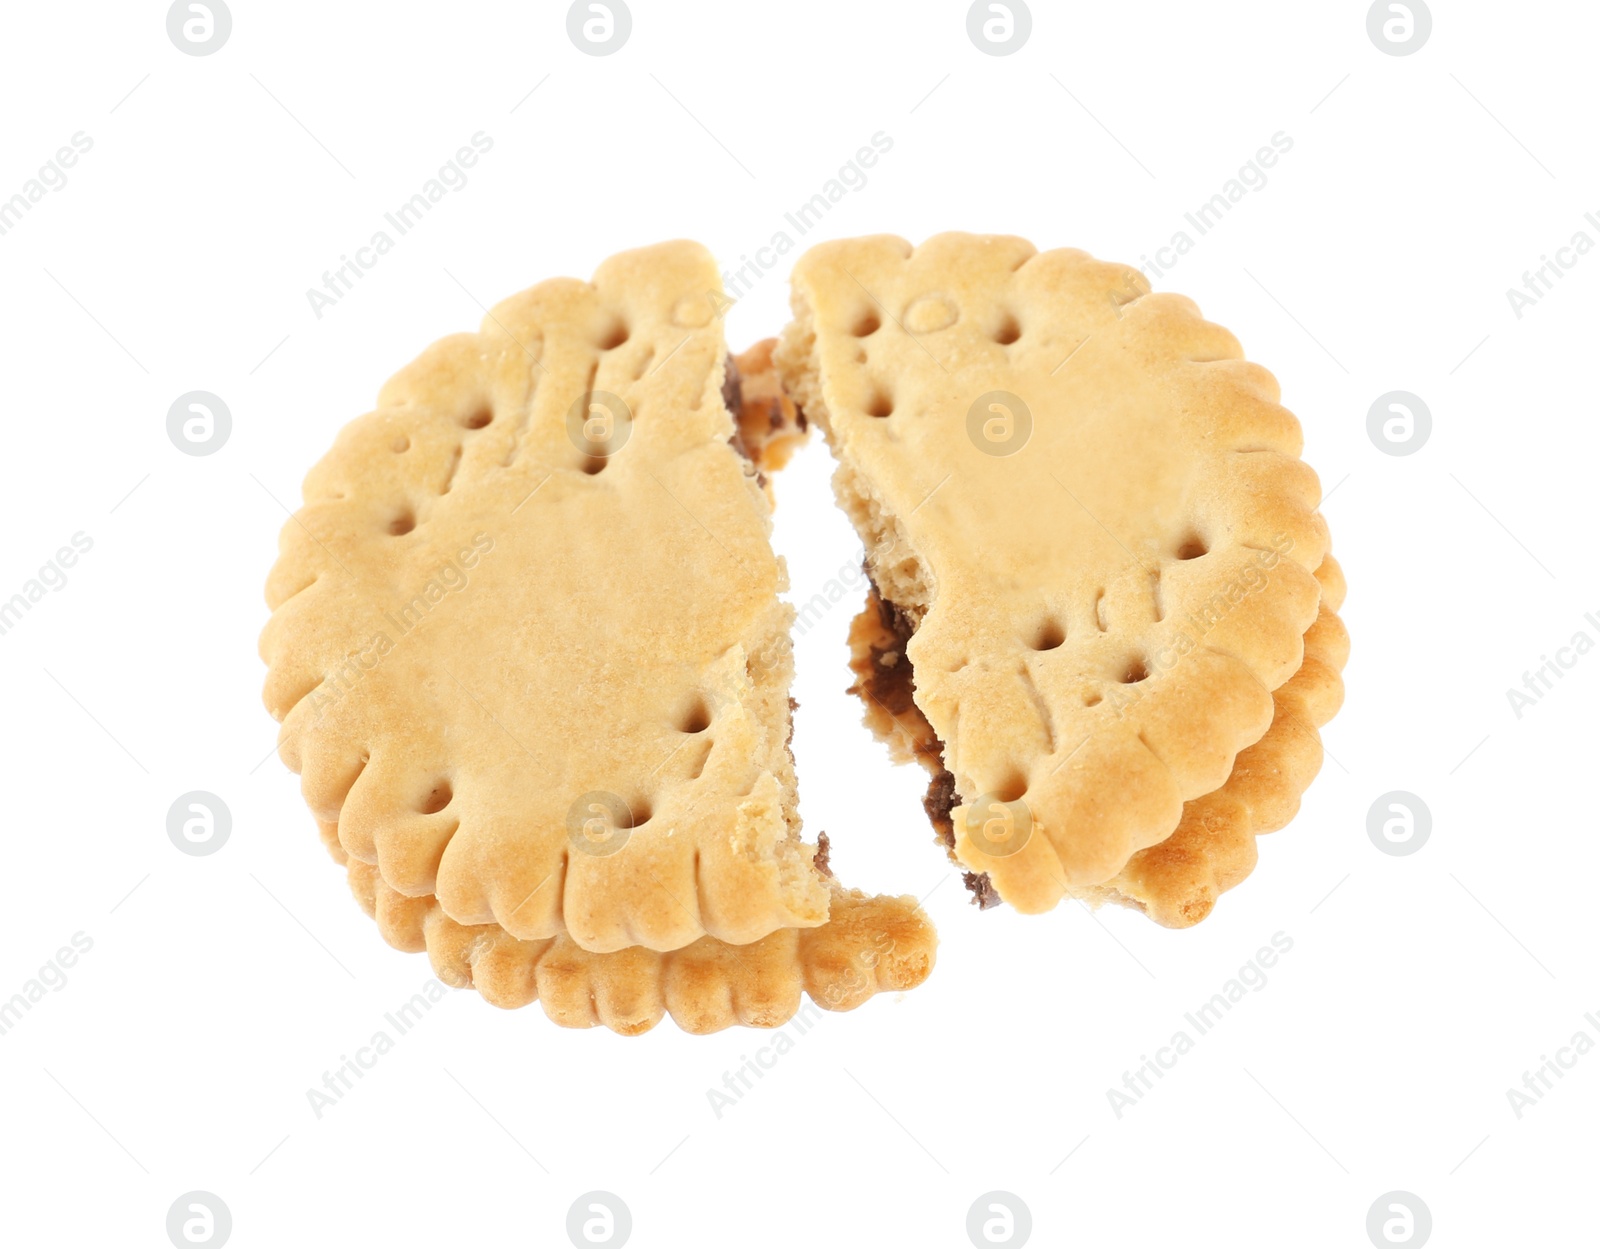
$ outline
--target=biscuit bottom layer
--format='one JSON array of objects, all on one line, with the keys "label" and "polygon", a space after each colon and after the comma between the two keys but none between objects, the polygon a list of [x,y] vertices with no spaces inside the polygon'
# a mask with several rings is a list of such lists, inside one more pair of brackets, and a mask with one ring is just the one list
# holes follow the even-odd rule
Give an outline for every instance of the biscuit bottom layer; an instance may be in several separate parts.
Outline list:
[{"label": "biscuit bottom layer", "polygon": [[[748,945],[732,945],[708,937],[666,954],[637,947],[602,955],[584,950],[566,936],[534,941],[518,940],[497,925],[460,925],[446,916],[433,897],[406,897],[385,884],[376,867],[345,855],[332,825],[322,825],[323,841],[333,858],[345,866],[353,895],[389,945],[404,952],[427,952],[438,980],[454,988],[474,988],[492,1005],[510,1010],[538,1001],[551,1021],[573,1029],[603,1026],[623,1035],[644,1034],[668,1014],[683,1031],[702,1035],[737,1025],[771,1029],[794,1020],[797,1031],[809,1020],[802,993],[821,1009],[840,1012],[856,1009],[878,993],[914,989],[929,976],[936,960],[935,928],[912,896],[874,896],[841,887],[829,874],[830,918],[817,928],[778,930]],[[826,836],[819,837],[818,868],[826,873]]]}]

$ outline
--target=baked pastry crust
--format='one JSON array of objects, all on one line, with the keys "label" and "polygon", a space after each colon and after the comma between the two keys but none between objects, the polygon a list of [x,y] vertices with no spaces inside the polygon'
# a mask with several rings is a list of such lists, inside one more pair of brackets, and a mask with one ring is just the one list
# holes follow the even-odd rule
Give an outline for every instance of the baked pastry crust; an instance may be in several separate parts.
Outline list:
[{"label": "baked pastry crust", "polygon": [[[735,422],[721,398],[725,358],[717,265],[700,245],[679,241],[617,255],[589,281],[549,280],[494,307],[477,333],[443,338],[384,386],[375,411],[350,423],[304,483],[305,504],[284,527],[266,595],[273,614],[261,637],[267,708],[281,721],[280,750],[318,820],[336,824],[341,846],[404,897],[435,897],[440,918],[475,929],[492,922],[524,942],[566,935],[583,951],[674,950],[708,936],[737,945],[827,920],[831,890],[801,836],[789,739],[792,609],[778,599],[787,574],[769,546],[770,504],[753,465],[734,448]],[[588,829],[600,830],[600,854],[582,842]]]},{"label": "baked pastry crust", "polygon": [[[820,244],[795,267],[794,312],[776,356],[786,386],[825,433],[838,461],[835,491],[863,537],[872,581],[915,629],[904,651],[914,671],[915,706],[930,726],[961,802],[951,811],[956,857],[1019,911],[1045,911],[1069,894],[1139,901],[1165,922],[1182,920],[1176,885],[1155,885],[1175,856],[1137,856],[1171,839],[1192,802],[1225,787],[1242,752],[1264,738],[1278,708],[1274,696],[1302,667],[1305,640],[1324,598],[1316,575],[1329,549],[1316,475],[1300,460],[1301,432],[1267,370],[1244,361],[1238,342],[1179,295],[1153,294],[1138,271],[1067,250],[1040,253],[1021,238],[943,234],[914,249],[889,235]],[[1032,832],[1012,854],[987,854],[970,836],[968,811],[1020,800],[1031,814]],[[987,410],[1023,422],[1021,406],[1031,415],[1030,435],[1001,455],[980,436]]]},{"label": "baked pastry crust", "polygon": [[511,1010],[538,1000],[551,1020],[569,1028],[604,1026],[622,1035],[638,1035],[653,1028],[666,1013],[685,1032],[704,1034],[736,1025],[771,1029],[788,1022],[800,1008],[802,992],[831,1012],[853,1010],[878,993],[909,990],[923,983],[934,966],[937,940],[932,924],[913,897],[871,896],[832,884],[830,920],[817,928],[780,930],[745,946],[731,946],[708,937],[666,954],[637,948],[599,955],[584,950],[565,935],[534,942],[517,940],[497,925],[463,926],[451,920],[431,897],[406,897],[386,884],[374,866],[344,854],[335,825],[321,824],[324,842],[335,860],[346,866],[351,891],[391,947],[408,952],[427,951],[438,979],[455,988],[476,988],[490,1004]]}]

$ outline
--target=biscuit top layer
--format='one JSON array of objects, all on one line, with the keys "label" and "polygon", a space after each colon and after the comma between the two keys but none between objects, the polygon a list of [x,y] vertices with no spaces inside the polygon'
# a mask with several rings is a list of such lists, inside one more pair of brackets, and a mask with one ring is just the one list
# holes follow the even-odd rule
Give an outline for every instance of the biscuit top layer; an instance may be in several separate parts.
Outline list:
[{"label": "biscuit top layer", "polygon": [[1012,856],[990,857],[971,843],[957,808],[958,854],[1021,910],[1047,909],[1070,887],[1108,880],[1134,852],[1171,834],[1185,801],[1224,783],[1235,753],[1261,736],[1273,715],[1271,693],[1300,666],[1302,636],[1318,610],[1317,567],[1327,546],[1316,476],[1298,459],[1302,434],[1268,371],[1244,361],[1238,342],[1181,296],[1153,294],[1139,272],[1070,250],[1041,253],[1019,238],[942,234],[916,248],[888,235],[818,245],[796,265],[793,321],[778,348],[779,367],[804,411],[823,426],[839,463],[835,489],[862,534],[875,584],[919,626],[909,644],[918,704],[939,737],[963,800],[1024,801],[1043,834]]},{"label": "biscuit top layer", "polygon": [[337,821],[342,845],[408,896],[431,894],[458,924],[498,923],[522,940],[568,933],[586,950],[675,949],[708,934],[735,944],[826,919],[828,891],[799,835],[789,737],[790,609],[776,598],[787,576],[769,546],[770,508],[749,464],[729,444],[735,428],[720,396],[724,356],[717,267],[698,244],[675,243],[615,256],[589,282],[551,280],[495,306],[478,332],[442,339],[383,387],[377,410],[351,423],[304,482],[306,504],[284,529],[267,597],[275,612],[262,636],[267,706],[283,723],[279,746],[318,818]]}]

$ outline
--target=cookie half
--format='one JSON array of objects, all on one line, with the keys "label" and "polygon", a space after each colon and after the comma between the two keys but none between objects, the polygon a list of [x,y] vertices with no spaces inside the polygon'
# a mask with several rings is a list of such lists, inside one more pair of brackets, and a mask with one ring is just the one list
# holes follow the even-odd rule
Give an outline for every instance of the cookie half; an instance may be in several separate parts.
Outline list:
[{"label": "cookie half", "polygon": [[790,739],[791,608],[779,600],[787,574],[769,545],[770,505],[758,468],[786,413],[746,433],[722,398],[726,373],[718,269],[703,247],[682,241],[621,254],[602,264],[592,281],[550,280],[494,307],[476,332],[442,339],[382,388],[377,409],[347,426],[304,483],[305,504],[285,526],[266,594],[273,614],[261,637],[268,709],[281,721],[280,750],[318,820],[337,826],[340,845],[402,897],[435,899],[440,918],[471,929],[495,923],[517,941],[565,938],[582,951],[677,950],[708,936],[736,946],[827,920],[832,889],[800,834]]},{"label": "cookie half", "polygon": [[[1171,839],[1194,801],[1224,789],[1242,752],[1264,739],[1279,709],[1274,695],[1298,673],[1324,594],[1316,575],[1329,549],[1316,475],[1300,460],[1301,432],[1269,372],[1244,360],[1238,342],[1179,295],[1153,294],[1138,271],[1067,250],[1040,253],[1021,238],[943,234],[918,247],[886,236],[819,244],[796,265],[791,323],[776,355],[786,387],[823,430],[838,461],[835,491],[866,542],[868,572],[904,636],[909,695],[950,775],[948,811],[955,853],[978,887],[1026,912],[1046,911],[1066,895],[1123,897],[1174,923],[1209,909],[1171,883],[1157,888],[1149,850]],[[1237,861],[1218,877],[1234,883]]]}]

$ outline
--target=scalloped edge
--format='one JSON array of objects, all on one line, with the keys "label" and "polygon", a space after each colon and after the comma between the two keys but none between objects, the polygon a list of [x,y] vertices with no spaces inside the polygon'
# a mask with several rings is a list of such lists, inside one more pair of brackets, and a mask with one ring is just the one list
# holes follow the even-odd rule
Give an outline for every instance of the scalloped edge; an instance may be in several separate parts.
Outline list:
[{"label": "scalloped edge", "polygon": [[1324,754],[1320,731],[1342,707],[1344,688],[1341,673],[1349,656],[1349,635],[1337,612],[1346,592],[1342,569],[1330,554],[1315,573],[1324,591],[1319,616],[1305,635],[1303,662],[1293,677],[1274,693],[1274,718],[1265,736],[1239,753],[1227,782],[1218,790],[1186,803],[1178,827],[1167,840],[1137,852],[1120,874],[1104,885],[1073,894],[1095,906],[1110,902],[1142,911],[1164,927],[1187,928],[1208,917],[1221,894],[1239,885],[1251,874],[1258,860],[1256,837],[1284,828],[1297,815],[1303,796],[1320,771]]},{"label": "scalloped edge", "polygon": [[427,952],[438,980],[453,988],[475,988],[490,1005],[512,1010],[538,1000],[553,1023],[572,1028],[606,1027],[623,1036],[641,1035],[669,1014],[682,1031],[703,1035],[739,1025],[771,1030],[803,1014],[801,993],[824,1011],[852,1011],[880,992],[904,992],[925,982],[936,962],[937,933],[914,897],[873,896],[834,885],[830,918],[821,928],[779,930],[749,945],[733,946],[707,937],[679,950],[663,954],[637,947],[607,954],[588,953],[565,936],[536,941],[519,941],[497,925],[462,926],[449,919],[431,896],[410,898],[388,887],[374,866],[347,855],[339,844],[336,827],[318,821],[322,839],[332,858],[345,866],[352,894],[391,947],[408,953]]}]

